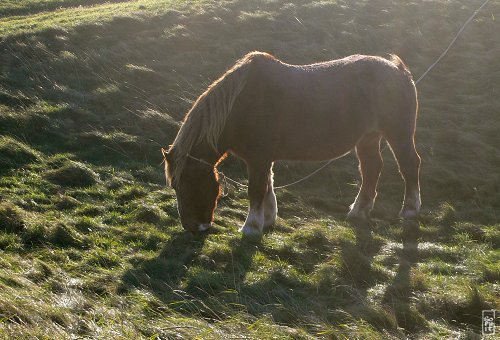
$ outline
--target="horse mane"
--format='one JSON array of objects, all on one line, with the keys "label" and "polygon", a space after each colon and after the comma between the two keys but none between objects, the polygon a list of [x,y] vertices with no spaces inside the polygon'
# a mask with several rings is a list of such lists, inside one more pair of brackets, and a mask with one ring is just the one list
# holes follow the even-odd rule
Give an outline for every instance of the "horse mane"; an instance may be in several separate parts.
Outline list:
[{"label": "horse mane", "polygon": [[236,64],[210,85],[205,92],[200,95],[187,114],[179,131],[174,141],[169,150],[175,152],[168,152],[172,156],[166,162],[166,172],[167,178],[170,183],[179,179],[182,172],[188,155],[191,151],[192,147],[203,142],[207,144],[216,151],[219,138],[223,131],[228,116],[237,97],[245,87],[250,63],[256,56],[265,56],[269,59],[270,55],[260,52],[251,52],[236,62]]}]

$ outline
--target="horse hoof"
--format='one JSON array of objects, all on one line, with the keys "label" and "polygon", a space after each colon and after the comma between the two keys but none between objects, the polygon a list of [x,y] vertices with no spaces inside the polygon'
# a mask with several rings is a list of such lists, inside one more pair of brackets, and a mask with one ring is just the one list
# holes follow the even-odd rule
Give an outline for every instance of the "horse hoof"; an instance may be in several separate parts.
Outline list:
[{"label": "horse hoof", "polygon": [[347,220],[356,221],[369,221],[369,214],[361,210],[352,210],[348,212],[347,216]]},{"label": "horse hoof", "polygon": [[198,231],[202,232],[206,231],[210,228],[212,224],[210,223],[205,223],[203,224],[199,224],[198,227]]},{"label": "horse hoof", "polygon": [[240,232],[242,232],[244,236],[254,237],[257,236],[261,236],[261,234],[262,234],[260,230],[252,226],[246,225],[244,225],[244,226],[240,228]]},{"label": "horse hoof", "polygon": [[418,217],[419,215],[419,211],[415,209],[404,209],[400,211],[399,216],[400,218],[405,219],[413,219]]},{"label": "horse hoof", "polygon": [[272,229],[276,224],[275,222],[268,224],[264,224],[263,229],[263,231],[267,232],[268,231]]}]

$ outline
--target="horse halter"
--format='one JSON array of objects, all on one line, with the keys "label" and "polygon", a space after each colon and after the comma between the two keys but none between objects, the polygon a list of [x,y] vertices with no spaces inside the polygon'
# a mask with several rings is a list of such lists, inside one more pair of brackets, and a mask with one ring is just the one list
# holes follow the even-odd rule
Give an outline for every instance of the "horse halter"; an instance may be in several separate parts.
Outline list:
[{"label": "horse halter", "polygon": [[198,158],[197,158],[193,156],[188,153],[187,155],[186,153],[186,157],[190,158],[197,161],[202,164],[209,166],[211,168],[212,168],[215,166],[206,161],[202,159]]},{"label": "horse halter", "polygon": [[197,158],[193,156],[188,153],[187,155],[186,153],[186,157],[196,161],[203,165],[207,165],[210,169],[214,169],[216,172],[218,176],[217,175],[217,180],[218,184],[222,187],[222,192],[221,197],[225,197],[229,194],[227,190],[227,186],[226,177],[222,172],[219,172],[216,168],[215,170],[215,165],[211,164],[208,162],[200,158]]},{"label": "horse halter", "polygon": [[[230,182],[231,186],[241,188],[241,187],[245,188],[248,186],[244,184],[232,179],[227,176],[222,172],[215,169],[217,171],[218,177],[217,182],[221,185],[222,189],[222,197],[225,197],[229,195],[229,191],[228,189],[230,186],[228,182]],[[196,161],[211,168],[215,168],[215,165],[211,164],[203,159],[197,158],[193,156],[188,153],[186,157]]]}]

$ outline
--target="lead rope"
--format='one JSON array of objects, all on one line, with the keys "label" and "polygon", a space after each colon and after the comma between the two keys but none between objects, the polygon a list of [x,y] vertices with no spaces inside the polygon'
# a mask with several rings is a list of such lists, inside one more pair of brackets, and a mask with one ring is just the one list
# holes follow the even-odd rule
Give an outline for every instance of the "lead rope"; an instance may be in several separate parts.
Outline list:
[{"label": "lead rope", "polygon": [[416,84],[417,84],[431,71],[448,52],[453,45],[466,27],[474,18],[481,10],[490,0],[485,0],[482,4],[468,19],[462,26],[455,36],[444,51],[443,52],[432,65],[430,65],[428,69],[419,77],[415,83]]},{"label": "lead rope", "polygon": [[[466,21],[462,26],[446,48],[433,64],[431,64],[425,72],[415,81],[415,86],[435,67],[448,52],[457,40],[467,26],[490,0],[485,0],[480,7],[478,7],[470,17]],[[290,183],[283,185],[274,187],[275,190],[279,189],[283,189],[300,183],[308,179],[313,176],[332,163],[336,159],[330,159],[324,164],[304,177]],[[223,192],[227,197],[227,192],[225,186],[227,185],[227,181],[238,187],[247,188],[247,185],[230,178],[222,172],[218,172],[222,179],[221,185],[224,187]],[[188,154],[187,156],[194,160],[212,167],[213,165],[207,162],[202,159],[196,158]]]}]

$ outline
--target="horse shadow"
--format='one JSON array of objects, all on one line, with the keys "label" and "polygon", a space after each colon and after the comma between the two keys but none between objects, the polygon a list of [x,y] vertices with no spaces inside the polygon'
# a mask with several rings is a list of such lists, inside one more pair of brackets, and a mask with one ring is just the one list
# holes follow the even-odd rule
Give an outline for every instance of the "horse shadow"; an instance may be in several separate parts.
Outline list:
[{"label": "horse shadow", "polygon": [[118,293],[124,294],[135,288],[145,288],[152,291],[156,295],[163,301],[169,301],[175,299],[176,291],[180,286],[182,280],[186,275],[188,269],[198,258],[207,237],[209,233],[195,234],[183,231],[174,233],[164,245],[157,256],[154,258],[146,260],[140,258],[132,261],[133,267],[125,272],[122,276],[121,283],[118,288]]},{"label": "horse shadow", "polygon": [[150,291],[161,301],[174,311],[191,316],[195,315],[210,320],[221,320],[230,312],[220,309],[228,304],[242,304],[239,294],[247,272],[251,266],[253,256],[258,249],[260,242],[260,238],[239,237],[228,241],[231,248],[228,256],[216,262],[208,256],[202,254],[202,249],[211,235],[223,232],[216,228],[207,232],[194,234],[186,231],[174,233],[171,237],[163,246],[156,257],[146,260],[139,259],[131,264],[134,266],[123,274],[117,290],[118,294],[126,294],[135,289],[145,289]]},{"label": "horse shadow", "polygon": [[[391,328],[391,323],[377,317],[370,319],[373,309],[367,297],[369,289],[379,282],[388,281],[372,265],[374,256],[381,250],[382,242],[375,236],[372,225],[359,221],[349,223],[355,234],[354,242],[341,241],[338,248],[342,264],[339,272],[326,274],[322,282],[307,281],[290,271],[286,263],[301,263],[300,253],[297,258],[285,258],[286,254],[270,247],[264,239],[235,235],[220,243],[217,234],[226,232],[223,227],[217,227],[212,232],[194,235],[188,232],[175,232],[153,259],[137,260],[130,269],[123,274],[117,293],[125,294],[136,289],[144,289],[151,292],[162,304],[150,308],[168,309],[190,317],[200,317],[206,320],[220,321],[241,313],[259,316],[270,315],[275,322],[286,325],[301,324],[312,307],[318,314],[323,310],[342,309],[354,316],[363,318],[377,327]],[[387,288],[381,303],[394,309],[397,324],[410,332],[421,327],[419,316],[410,309],[411,292],[410,273],[418,258],[418,229],[404,227],[403,248],[399,256],[400,265],[396,275]],[[204,247],[217,242],[227,251],[216,254],[212,253],[207,256]],[[279,258],[283,266],[275,264],[268,269],[260,257]],[[332,323],[342,322],[344,316],[333,313],[325,318]],[[324,262],[323,258],[318,258],[307,266],[314,268]],[[271,237],[276,227],[268,231],[263,237]]]},{"label": "horse shadow", "polygon": [[[154,305],[150,308],[158,308],[159,312],[164,311],[166,305],[171,310],[190,317],[200,317],[208,321],[219,321],[243,312],[254,316],[271,315],[274,321],[284,324],[292,324],[301,318],[299,311],[303,309],[310,296],[297,296],[298,292],[294,288],[298,287],[313,294],[317,288],[296,278],[289,277],[284,270],[273,268],[261,276],[248,278],[247,274],[251,270],[253,275],[260,270],[255,270],[261,263],[255,263],[255,256],[258,251],[264,256],[279,256],[267,247],[261,238],[241,236],[230,237],[227,243],[230,250],[224,254],[218,254],[218,260],[214,261],[214,254],[207,256],[203,248],[207,243],[216,242],[217,237],[211,238],[211,235],[224,232],[220,227],[210,233],[194,234],[187,232],[175,232],[154,258],[145,260],[138,259],[122,276],[117,290],[119,294],[125,295],[137,289],[150,291],[163,305]],[[273,232],[271,228],[263,236]]]},{"label": "horse shadow", "polygon": [[383,243],[380,240],[373,237],[376,226],[375,222],[354,219],[349,221],[349,225],[353,230],[355,234],[355,243],[347,242],[343,243],[341,249],[342,265],[341,278],[355,287],[359,293],[361,297],[366,298],[367,290],[381,280],[380,273],[373,270],[372,265],[374,257],[379,251]]},{"label": "horse shadow", "polygon": [[422,234],[417,221],[404,221],[403,228],[403,232],[401,236],[403,245],[398,254],[398,261],[399,265],[396,274],[387,288],[382,298],[382,304],[389,307],[393,310],[398,326],[403,328],[408,332],[413,333],[426,327],[426,320],[416,310],[411,307],[411,298],[416,288],[415,283],[412,282],[411,271],[419,261],[419,257],[418,241]]}]

